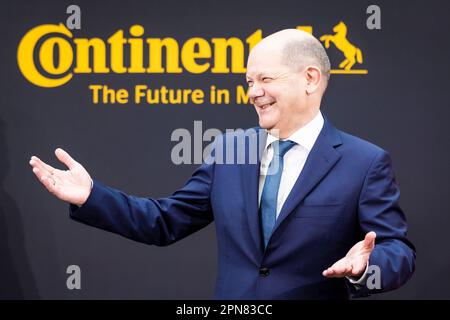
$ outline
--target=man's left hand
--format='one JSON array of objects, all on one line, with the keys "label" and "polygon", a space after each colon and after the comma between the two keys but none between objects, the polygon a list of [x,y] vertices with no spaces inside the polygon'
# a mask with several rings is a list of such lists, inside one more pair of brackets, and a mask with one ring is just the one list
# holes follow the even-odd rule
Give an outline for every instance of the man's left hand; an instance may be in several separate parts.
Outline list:
[{"label": "man's left hand", "polygon": [[335,263],[330,267],[322,272],[323,276],[331,278],[335,278],[350,277],[359,278],[363,275],[366,268],[371,253],[375,246],[376,233],[372,231],[366,234],[365,239],[355,244],[349,251],[346,256]]}]

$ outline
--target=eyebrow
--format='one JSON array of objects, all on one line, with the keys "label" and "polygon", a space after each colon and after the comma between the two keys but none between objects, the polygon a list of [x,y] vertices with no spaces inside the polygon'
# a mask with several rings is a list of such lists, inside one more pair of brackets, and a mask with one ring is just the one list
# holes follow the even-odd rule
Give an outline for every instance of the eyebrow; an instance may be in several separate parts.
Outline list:
[{"label": "eyebrow", "polygon": [[[258,73],[255,75],[255,78],[259,78],[270,73],[270,72],[267,71],[263,71]],[[252,77],[251,77],[247,74],[246,73],[246,78],[249,79],[249,78],[252,79]]]}]

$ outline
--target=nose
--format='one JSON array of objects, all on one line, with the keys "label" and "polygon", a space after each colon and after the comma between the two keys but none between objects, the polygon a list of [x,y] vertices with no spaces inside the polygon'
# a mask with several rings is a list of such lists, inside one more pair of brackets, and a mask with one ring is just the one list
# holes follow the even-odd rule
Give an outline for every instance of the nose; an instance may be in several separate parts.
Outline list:
[{"label": "nose", "polygon": [[250,100],[253,104],[254,99],[258,98],[259,97],[264,96],[264,92],[263,88],[256,83],[255,83],[250,87],[249,88],[248,95],[250,99]]}]

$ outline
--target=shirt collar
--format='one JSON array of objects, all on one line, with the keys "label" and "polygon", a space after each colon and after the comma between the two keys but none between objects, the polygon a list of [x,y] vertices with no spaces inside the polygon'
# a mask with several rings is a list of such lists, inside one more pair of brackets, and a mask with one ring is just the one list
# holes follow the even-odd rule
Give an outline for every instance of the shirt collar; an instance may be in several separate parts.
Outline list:
[{"label": "shirt collar", "polygon": [[[317,114],[312,120],[289,136],[286,140],[290,140],[305,148],[310,152],[324,124],[324,119],[320,111]],[[268,133],[266,144],[265,149],[273,142],[280,139]]]}]

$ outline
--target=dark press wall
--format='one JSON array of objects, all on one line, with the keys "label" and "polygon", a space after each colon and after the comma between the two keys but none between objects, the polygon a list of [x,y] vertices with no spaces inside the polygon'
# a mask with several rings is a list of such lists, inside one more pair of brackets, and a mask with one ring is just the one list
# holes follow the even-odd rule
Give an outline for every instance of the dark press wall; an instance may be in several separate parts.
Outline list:
[{"label": "dark press wall", "polygon": [[[234,94],[237,86],[245,84],[244,73],[192,73],[184,69],[182,73],[73,74],[73,78],[64,85],[51,88],[40,87],[27,80],[18,67],[17,54],[19,43],[28,31],[40,25],[66,23],[66,9],[72,1],[6,1],[0,11],[1,34],[0,179],[0,298],[62,299],[122,298],[165,299],[208,299],[212,297],[217,264],[214,224],[169,247],[162,248],[144,245],[74,222],[68,218],[68,205],[49,195],[32,174],[28,161],[33,154],[60,168],[53,152],[56,147],[62,147],[83,164],[94,178],[130,194],[157,198],[169,195],[184,184],[197,165],[175,165],[171,159],[172,148],[178,143],[170,139],[174,129],[185,128],[194,134],[194,121],[202,120],[202,132],[210,128],[227,129],[254,127],[258,119],[251,105],[238,104]],[[368,140],[384,148],[391,154],[402,194],[401,203],[409,221],[409,235],[418,251],[416,273],[405,287],[376,298],[450,298],[450,256],[448,248],[448,230],[450,226],[449,177],[449,61],[449,3],[445,1],[375,1],[381,10],[381,30],[371,30],[366,27],[368,1],[136,1],[76,1],[81,10],[81,30],[71,30],[74,38],[99,38],[105,41],[119,29],[127,39],[131,25],[141,25],[146,30],[141,38],[174,38],[180,46],[194,36],[205,39],[237,37],[243,41],[260,28],[264,37],[280,29],[311,25],[314,36],[334,33],[332,28],[342,20],[348,28],[347,39],[362,51],[363,61],[354,65],[351,70],[367,70],[367,74],[333,74],[321,110],[338,128]],[[93,83],[117,89],[124,88],[132,93],[135,85],[146,85],[150,88],[200,89],[208,93],[210,85],[229,89],[232,94],[229,103],[146,104],[126,103],[93,103],[90,87]],[[66,268],[75,264],[81,268],[81,290],[68,290]],[[333,70],[338,70],[344,55],[332,44],[328,50]]]}]

